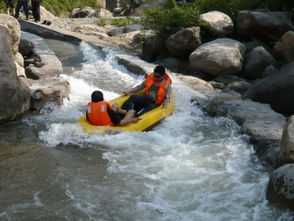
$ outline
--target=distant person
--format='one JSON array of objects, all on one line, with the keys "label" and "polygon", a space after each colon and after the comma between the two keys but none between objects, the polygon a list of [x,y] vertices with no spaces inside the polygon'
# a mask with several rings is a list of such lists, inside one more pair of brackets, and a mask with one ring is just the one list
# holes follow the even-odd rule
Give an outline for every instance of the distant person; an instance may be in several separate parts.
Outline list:
[{"label": "distant person", "polygon": [[33,15],[35,23],[36,22],[40,22],[41,17],[40,14],[40,6],[41,0],[31,0],[32,10]]},{"label": "distant person", "polygon": [[[91,96],[91,102],[88,103],[87,108],[86,115],[87,119],[92,125],[101,126],[124,126],[132,122],[136,122],[139,120],[135,115],[135,111],[133,110],[126,111],[119,108],[117,104],[114,104],[111,108],[110,104],[104,101],[103,94],[101,91],[94,91]],[[122,119],[120,116],[120,114],[125,116]]]},{"label": "distant person", "polygon": [[15,18],[18,18],[19,16],[19,12],[21,8],[22,6],[25,12],[26,20],[28,20],[29,14],[28,5],[28,1],[26,0],[18,0],[17,3],[15,14]]},{"label": "distant person", "polygon": [[165,68],[162,66],[156,66],[153,73],[149,74],[144,82],[137,86],[123,93],[127,95],[144,89],[144,94],[142,95],[134,94],[122,105],[122,109],[129,109],[129,107],[133,107],[133,108],[137,113],[137,115],[141,115],[163,104],[164,109],[168,105],[170,97],[171,91],[171,85],[172,81],[170,77],[165,73]]},{"label": "distant person", "polygon": [[4,0],[5,4],[6,2],[7,14],[10,15],[14,16],[15,13],[14,0]]}]

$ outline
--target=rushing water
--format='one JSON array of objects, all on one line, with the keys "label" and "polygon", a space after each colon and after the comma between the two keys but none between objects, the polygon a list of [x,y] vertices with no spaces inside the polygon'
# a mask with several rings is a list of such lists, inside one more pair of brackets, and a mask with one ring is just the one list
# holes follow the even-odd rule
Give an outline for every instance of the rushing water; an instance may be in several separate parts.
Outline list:
[{"label": "rushing water", "polygon": [[[56,107],[49,113],[45,107],[41,114],[35,114],[18,121],[0,126],[0,220],[32,221],[37,220],[47,221],[122,220],[127,221],[140,220],[188,220],[291,220],[294,216],[289,212],[271,207],[265,199],[265,192],[269,174],[262,166],[254,154],[252,146],[247,142],[248,138],[239,134],[237,125],[228,118],[209,118],[194,104],[189,101],[194,92],[174,78],[173,87],[176,93],[176,109],[174,114],[166,119],[151,132],[120,133],[115,135],[97,136],[90,136],[84,133],[76,122],[83,112],[93,90],[99,89],[104,92],[106,100],[116,97],[125,89],[142,82],[142,77],[131,73],[116,63],[115,54],[119,53],[107,49],[100,51],[82,42],[76,53],[76,60],[68,55],[62,55],[63,49],[56,52],[67,65],[67,73],[61,77],[70,82],[71,88],[70,100],[62,107]],[[58,50],[59,46],[49,41],[52,47]],[[72,61],[74,68],[69,68]]]}]

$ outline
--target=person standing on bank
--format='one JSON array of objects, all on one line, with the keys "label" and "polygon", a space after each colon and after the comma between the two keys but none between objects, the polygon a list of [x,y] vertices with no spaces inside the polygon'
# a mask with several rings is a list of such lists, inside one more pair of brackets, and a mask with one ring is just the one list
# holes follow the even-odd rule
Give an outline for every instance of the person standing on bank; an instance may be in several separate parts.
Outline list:
[{"label": "person standing on bank", "polygon": [[5,4],[6,2],[7,14],[10,15],[14,16],[15,14],[14,0],[4,0]]},{"label": "person standing on bank", "polygon": [[40,22],[41,17],[40,14],[40,4],[41,0],[31,0],[32,10],[33,15],[35,23],[36,22]]},{"label": "person standing on bank", "polygon": [[149,74],[144,82],[137,86],[123,93],[127,95],[144,89],[144,94],[142,95],[134,94],[123,104],[121,108],[126,110],[131,109],[136,110],[137,117],[163,104],[163,107],[166,108],[169,102],[171,91],[171,85],[172,81],[170,77],[165,73],[165,68],[161,66],[156,66],[153,73]]},{"label": "person standing on bank", "polygon": [[28,6],[28,1],[26,0],[18,0],[17,3],[15,14],[15,16],[13,17],[18,18],[19,16],[19,12],[21,8],[22,6],[25,12],[26,20],[28,20],[29,13]]}]

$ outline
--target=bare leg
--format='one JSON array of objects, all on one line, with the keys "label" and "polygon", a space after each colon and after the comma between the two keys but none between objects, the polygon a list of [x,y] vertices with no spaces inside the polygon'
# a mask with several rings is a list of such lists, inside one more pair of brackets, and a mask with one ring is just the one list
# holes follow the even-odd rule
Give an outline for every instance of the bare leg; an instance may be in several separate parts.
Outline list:
[{"label": "bare leg", "polygon": [[126,115],[127,113],[127,111],[123,109],[120,108],[117,103],[113,104],[112,107],[113,109],[116,113]]},{"label": "bare leg", "polygon": [[129,110],[125,116],[121,121],[119,125],[120,126],[124,126],[128,124],[134,122],[136,122],[140,119],[136,117],[135,116],[135,111],[133,110]]}]

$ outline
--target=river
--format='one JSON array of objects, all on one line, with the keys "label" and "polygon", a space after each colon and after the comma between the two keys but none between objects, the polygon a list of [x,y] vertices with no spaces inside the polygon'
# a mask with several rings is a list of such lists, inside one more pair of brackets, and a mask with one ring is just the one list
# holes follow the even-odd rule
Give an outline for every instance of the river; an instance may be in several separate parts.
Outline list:
[{"label": "river", "polygon": [[85,43],[76,46],[52,40],[46,41],[64,63],[65,73],[61,76],[71,84],[70,98],[63,107],[48,106],[38,114],[31,114],[17,121],[0,125],[0,221],[92,221],[96,220],[123,221],[147,221],[151,220],[178,221],[194,221],[261,220],[272,221],[292,220],[293,213],[272,207],[264,198],[270,172],[259,161],[255,155],[252,147],[248,142],[248,137],[239,134],[239,128],[231,119],[220,117],[212,118],[206,115],[194,104],[190,102],[193,91],[176,79],[173,79],[173,87],[176,94],[176,112],[151,131],[147,132],[120,133],[112,135],[98,136],[85,134],[76,122],[82,114],[93,90],[103,90],[106,101],[115,97],[124,90],[141,82],[144,78],[130,72],[116,62],[115,55],[121,52],[108,49],[98,50]]}]

